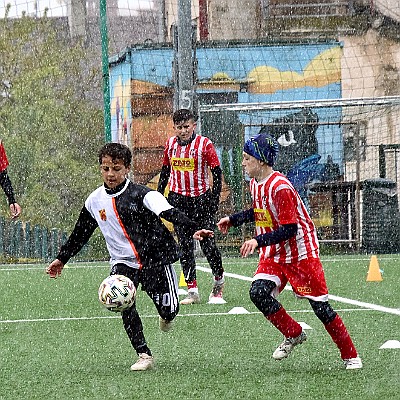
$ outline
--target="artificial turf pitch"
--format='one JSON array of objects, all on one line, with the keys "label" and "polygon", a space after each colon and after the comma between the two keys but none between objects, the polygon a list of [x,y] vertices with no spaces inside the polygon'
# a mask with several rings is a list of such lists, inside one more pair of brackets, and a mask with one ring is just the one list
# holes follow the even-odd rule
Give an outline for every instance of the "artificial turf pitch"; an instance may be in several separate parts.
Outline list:
[{"label": "artificial turf pitch", "polygon": [[[400,332],[400,255],[377,256],[383,279],[379,282],[366,282],[370,259],[368,255],[322,257],[331,298],[330,303],[343,319],[363,360],[363,370],[345,371],[337,349],[306,301],[296,299],[290,290],[284,290],[279,299],[292,316],[305,327],[309,339],[284,360],[277,363],[270,356],[282,340],[280,333],[264,319],[251,302],[248,293],[251,277],[257,262],[256,255],[246,259],[232,257],[223,259],[227,275],[224,296],[227,304],[211,305],[206,302],[211,288],[211,276],[205,259],[198,259],[198,281],[203,303],[196,305],[182,306],[172,332],[164,333],[159,330],[156,310],[144,292],[138,291],[137,305],[143,321],[146,338],[156,360],[156,369],[143,372],[132,372],[129,367],[137,358],[128,341],[119,316],[104,309],[97,299],[97,288],[109,271],[107,263],[70,263],[57,280],[51,280],[44,272],[45,264],[19,265],[0,265],[1,300],[0,327],[0,399],[168,399],[328,399],[400,399],[400,385]],[[175,264],[179,279],[179,264]]]}]

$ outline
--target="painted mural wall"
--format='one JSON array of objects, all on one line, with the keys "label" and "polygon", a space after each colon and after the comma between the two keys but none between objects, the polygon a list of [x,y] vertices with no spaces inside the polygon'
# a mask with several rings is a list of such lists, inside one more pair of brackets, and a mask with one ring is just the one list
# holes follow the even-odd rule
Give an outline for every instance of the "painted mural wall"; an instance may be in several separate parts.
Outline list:
[{"label": "painted mural wall", "polygon": [[[237,45],[218,47],[201,47],[196,50],[197,65],[197,82],[196,93],[200,104],[227,102],[232,103],[279,102],[341,98],[341,66],[342,48],[339,42],[328,43],[263,46]],[[111,90],[112,137],[114,141],[122,141],[131,145],[133,150],[138,149],[147,157],[135,167],[147,169],[140,180],[149,180],[161,169],[161,155],[165,142],[172,133],[170,117],[173,110],[173,51],[171,47],[159,48],[138,47],[128,49],[124,55],[110,64]],[[228,121],[206,113],[200,115],[201,133],[211,137],[216,144],[221,157],[224,149],[228,151],[243,140],[261,131],[267,131],[276,137],[281,147],[281,156],[277,166],[283,172],[288,174],[301,185],[312,179],[323,179],[326,165],[334,165],[337,174],[341,173],[343,148],[339,125],[323,123],[332,120],[340,121],[341,109],[312,109],[260,110],[254,113],[238,112]],[[236,130],[231,135],[228,131],[234,126]]]}]

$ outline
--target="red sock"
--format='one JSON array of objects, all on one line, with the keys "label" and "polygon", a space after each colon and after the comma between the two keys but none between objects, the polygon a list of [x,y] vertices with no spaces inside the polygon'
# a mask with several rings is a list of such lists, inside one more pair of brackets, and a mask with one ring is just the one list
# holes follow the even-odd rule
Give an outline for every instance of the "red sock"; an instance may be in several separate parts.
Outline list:
[{"label": "red sock", "polygon": [[265,317],[287,338],[292,338],[296,337],[300,335],[302,331],[302,329],[299,323],[295,321],[292,317],[287,314],[286,310],[282,307],[275,313],[271,315]]},{"label": "red sock", "polygon": [[195,279],[194,281],[188,282],[187,283],[188,290],[191,289],[197,288],[197,282]]},{"label": "red sock", "polygon": [[329,323],[325,325],[324,324],[325,328],[338,348],[341,354],[341,358],[344,359],[354,358],[357,357],[357,352],[350,336],[342,320],[339,315],[336,315],[335,319]]}]

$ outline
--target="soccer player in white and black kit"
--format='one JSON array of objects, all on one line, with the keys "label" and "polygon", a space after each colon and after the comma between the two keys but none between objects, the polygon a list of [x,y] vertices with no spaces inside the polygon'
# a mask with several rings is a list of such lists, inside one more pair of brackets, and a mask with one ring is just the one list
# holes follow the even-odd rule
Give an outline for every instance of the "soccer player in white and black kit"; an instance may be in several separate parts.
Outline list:
[{"label": "soccer player in white and black kit", "polygon": [[[75,226],[67,241],[61,248],[57,257],[45,270],[53,279],[60,275],[63,268],[70,258],[77,254],[87,242],[97,227],[99,227],[105,239],[110,256],[111,274],[123,274],[132,280],[137,289],[139,284],[152,300],[159,314],[160,329],[165,332],[171,329],[173,320],[177,314],[179,309],[177,277],[172,264],[178,260],[178,249],[174,238],[162,221],[161,218],[187,229],[195,239],[212,236],[214,232],[204,229],[198,230],[197,225],[184,214],[169,204],[162,194],[145,186],[133,183],[127,178],[131,165],[132,154],[127,146],[117,143],[108,143],[99,150],[99,161],[104,184],[89,195],[81,211]],[[123,324],[131,343],[140,358],[130,368],[135,371],[147,370],[153,367],[154,363],[153,357],[144,337],[141,319],[134,303],[130,308],[122,312]]]},{"label": "soccer player in white and black kit", "polygon": [[[222,172],[216,151],[211,140],[195,132],[196,124],[195,118],[192,112],[186,109],[179,109],[172,115],[175,135],[168,140],[165,146],[163,164],[157,190],[164,194],[165,188],[169,184],[168,202],[185,213],[190,219],[197,222],[199,226],[213,230],[215,226],[215,215],[218,209],[222,183]],[[184,226],[174,226],[182,252],[180,260],[184,277],[188,287],[188,295],[180,304],[193,304],[201,302],[196,279],[196,268],[193,239]],[[210,266],[213,276],[213,285],[209,299],[210,303],[223,303],[224,273],[221,255],[213,236],[200,241],[200,246]],[[212,175],[212,188],[209,179],[209,169]]]},{"label": "soccer player in white and black kit", "polygon": [[303,343],[307,337],[300,324],[291,317],[277,299],[278,294],[282,291],[287,283],[291,284],[293,291],[297,297],[307,299],[316,315],[320,320],[338,348],[346,369],[362,369],[362,363],[350,336],[340,316],[333,310],[328,301],[328,291],[323,269],[319,255],[319,246],[316,230],[303,202],[291,183],[282,173],[272,170],[278,151],[278,145],[275,139],[267,134],[260,134],[244,143],[242,166],[250,179],[250,190],[253,202],[252,208],[221,219],[216,225],[225,235],[232,226],[236,227],[249,222],[255,222],[256,235],[242,244],[240,251],[242,256],[246,257],[257,249],[259,253],[259,261],[250,289],[250,299],[262,313],[284,336],[284,340],[271,356],[276,360],[281,360],[287,357],[296,345]]}]

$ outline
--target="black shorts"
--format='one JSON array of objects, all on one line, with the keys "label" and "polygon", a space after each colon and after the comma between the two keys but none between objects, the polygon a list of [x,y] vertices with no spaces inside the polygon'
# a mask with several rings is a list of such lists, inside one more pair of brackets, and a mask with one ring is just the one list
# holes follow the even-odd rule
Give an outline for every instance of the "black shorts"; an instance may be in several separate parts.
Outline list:
[{"label": "black shorts", "polygon": [[137,289],[140,283],[142,290],[143,290],[149,293],[152,292],[160,292],[169,291],[170,283],[170,279],[166,275],[166,269],[168,270],[173,267],[169,265],[160,265],[153,267],[149,267],[141,269],[133,268],[121,263],[116,264],[111,268],[110,275],[120,274],[126,276],[131,279]]},{"label": "black shorts", "polygon": [[157,308],[160,315],[169,320],[173,319],[179,309],[178,285],[176,273],[174,267],[169,264],[165,265],[149,266],[140,270],[135,268],[130,267],[124,264],[120,263],[115,265],[111,268],[110,275],[120,274],[126,276],[131,279],[137,289],[141,284],[141,288],[150,297]]},{"label": "black shorts", "polygon": [[214,230],[215,228],[215,213],[211,206],[212,203],[211,192],[209,189],[207,192],[202,195],[195,197],[186,196],[178,194],[174,192],[169,192],[168,198],[168,202],[173,206],[186,214],[189,218],[198,223],[202,228]]},{"label": "black shorts", "polygon": [[[160,317],[166,320],[171,321],[175,318],[179,311],[179,307],[178,286],[176,274],[174,267],[170,264],[150,267],[140,270],[120,263],[115,265],[111,268],[110,275],[120,274],[125,276],[132,280],[137,289],[140,283],[141,287],[151,299],[157,310]],[[135,302],[130,309],[124,311],[122,317],[129,319],[129,315],[136,314],[138,316]]]}]

